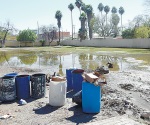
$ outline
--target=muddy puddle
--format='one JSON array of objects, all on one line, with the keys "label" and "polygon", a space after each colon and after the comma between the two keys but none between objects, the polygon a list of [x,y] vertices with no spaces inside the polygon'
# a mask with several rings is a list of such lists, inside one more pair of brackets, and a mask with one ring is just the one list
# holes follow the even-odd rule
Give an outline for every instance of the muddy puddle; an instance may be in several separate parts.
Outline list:
[{"label": "muddy puddle", "polygon": [[4,52],[0,52],[0,66],[17,67],[23,67],[30,68],[41,69],[45,72],[57,72],[62,75],[65,75],[65,70],[70,67],[74,67],[93,70],[91,69],[96,69],[97,66],[102,66],[102,65],[106,66],[108,62],[109,62],[113,63],[114,67],[114,68],[110,70],[114,71],[125,71],[129,69],[140,70],[144,70],[150,71],[150,58],[149,54],[129,54],[117,52],[112,52],[104,51],[100,52],[100,51],[90,53],[81,53],[75,52],[77,53],[61,54],[55,54],[51,52],[46,52],[38,53],[40,52],[22,51],[12,51],[14,52],[6,51],[2,51]]}]

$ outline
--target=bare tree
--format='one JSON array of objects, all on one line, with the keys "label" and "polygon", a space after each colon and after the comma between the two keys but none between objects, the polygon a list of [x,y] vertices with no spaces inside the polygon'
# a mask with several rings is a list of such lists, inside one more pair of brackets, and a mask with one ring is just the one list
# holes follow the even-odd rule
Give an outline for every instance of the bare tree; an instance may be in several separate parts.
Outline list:
[{"label": "bare tree", "polygon": [[2,27],[1,25],[1,29],[0,27],[2,34],[3,32],[3,34],[0,39],[2,40],[0,40],[3,48],[4,46],[5,48],[5,41],[8,34],[10,32],[16,31],[16,30],[12,24],[11,25],[10,21],[7,21]]},{"label": "bare tree", "polygon": [[52,43],[54,39],[57,39],[57,33],[56,35],[57,31],[57,28],[51,25],[52,26],[47,27],[49,26],[44,26],[40,27],[40,29],[42,40],[46,42],[47,41],[49,41],[49,46],[51,42]]}]

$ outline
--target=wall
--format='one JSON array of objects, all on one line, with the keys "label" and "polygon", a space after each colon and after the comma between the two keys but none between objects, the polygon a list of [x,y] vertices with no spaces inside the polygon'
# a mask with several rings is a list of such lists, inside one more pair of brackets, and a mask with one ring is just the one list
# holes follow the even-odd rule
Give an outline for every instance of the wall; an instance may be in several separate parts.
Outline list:
[{"label": "wall", "polygon": [[[98,39],[95,38],[91,40],[82,40],[82,42],[81,42],[78,40],[65,40],[61,42],[61,45],[76,46],[86,46],[103,47],[112,47],[116,48],[114,47],[130,48],[150,48],[150,39]],[[25,43],[14,41],[6,41],[5,46],[8,47],[16,47],[23,46],[21,47],[30,46],[41,46],[41,43],[39,42],[34,42],[33,44],[31,43],[27,43],[25,46]],[[58,45],[57,44],[57,42],[55,41],[50,44],[52,46]],[[49,42],[47,42],[46,41],[45,46],[49,46]]]},{"label": "wall", "polygon": [[[32,42],[34,43],[28,42],[29,43],[15,41],[6,41],[5,43],[5,47],[21,47],[19,46],[23,47],[28,46],[26,47],[38,46],[36,47],[41,46],[42,46],[40,42]],[[53,46],[57,45],[57,42],[55,41],[53,41],[50,45]],[[43,46],[49,46],[49,43],[50,42],[45,42],[45,45]],[[0,46],[1,46],[1,45],[0,44]]]},{"label": "wall", "polygon": [[116,47],[127,48],[150,48],[150,39],[115,39],[109,38],[105,39],[95,38],[91,39],[93,40],[82,40],[82,42],[81,42],[78,40],[65,40],[61,42],[62,45],[73,46],[86,46],[101,47],[113,47],[116,48],[114,47],[118,48]]}]

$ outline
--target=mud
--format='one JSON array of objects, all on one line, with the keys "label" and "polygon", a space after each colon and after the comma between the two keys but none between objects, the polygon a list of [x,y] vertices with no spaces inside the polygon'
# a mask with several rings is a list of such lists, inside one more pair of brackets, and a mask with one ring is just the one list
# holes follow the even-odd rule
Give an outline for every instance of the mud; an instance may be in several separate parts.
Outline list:
[{"label": "mud", "polygon": [[[54,124],[52,125],[63,124],[80,124],[93,122],[98,121],[116,116],[127,114],[128,116],[142,124],[146,124],[146,125],[150,124],[149,119],[144,120],[139,117],[145,112],[150,112],[150,73],[146,71],[141,71],[130,70],[126,71],[110,71],[109,74],[104,74],[107,79],[107,84],[104,86],[102,88],[101,111],[97,114],[86,114],[82,112],[82,107],[72,102],[72,96],[76,93],[70,92],[67,93],[67,100],[65,105],[61,107],[53,107],[48,105],[49,97],[48,99],[49,90],[49,86],[46,86],[46,97],[39,99],[35,99],[31,98],[26,100],[27,104],[20,106],[19,104],[19,100],[15,100],[14,102],[0,103],[0,116],[6,115],[10,114],[10,117],[4,119],[0,119],[0,125],[49,125]],[[1,76],[10,72],[17,72],[20,74],[27,74],[31,75],[38,72],[42,72],[42,70],[21,68],[1,67],[1,71],[0,74]]]}]

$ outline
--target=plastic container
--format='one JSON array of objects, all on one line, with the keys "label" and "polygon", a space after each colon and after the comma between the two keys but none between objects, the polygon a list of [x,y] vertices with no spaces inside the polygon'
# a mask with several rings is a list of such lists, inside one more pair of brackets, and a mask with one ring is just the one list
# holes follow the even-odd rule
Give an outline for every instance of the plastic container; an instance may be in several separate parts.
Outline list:
[{"label": "plastic container", "polygon": [[82,84],[82,109],[84,113],[98,113],[100,112],[101,102],[101,90],[100,86],[95,86],[94,84],[87,82],[84,81]]},{"label": "plastic container", "polygon": [[6,74],[3,76],[13,76],[15,77],[19,74],[14,72],[12,73]]},{"label": "plastic container", "polygon": [[67,85],[66,81],[51,81],[49,87],[49,104],[52,106],[61,106],[65,105],[66,99],[66,83]]},{"label": "plastic container", "polygon": [[73,70],[72,72],[72,76],[73,90],[74,92],[78,92],[78,91],[82,90],[82,84],[83,80],[82,73],[85,71],[81,69],[75,69],[77,70]]},{"label": "plastic container", "polygon": [[66,73],[67,85],[67,91],[73,90],[73,86],[72,77],[72,71],[76,69],[74,68],[69,68],[71,69],[66,69]]},{"label": "plastic container", "polygon": [[46,86],[45,87],[46,83],[45,85],[46,79],[45,74],[41,74],[43,73],[39,74],[33,74],[31,77],[31,96],[34,98],[41,98],[45,96],[45,92]]},{"label": "plastic container", "polygon": [[0,101],[12,101],[16,99],[16,90],[15,81],[15,77],[13,76],[3,76],[5,77],[1,77],[0,80]]},{"label": "plastic container", "polygon": [[17,92],[16,90],[17,94],[17,98],[20,99],[26,99],[30,97],[30,76],[28,75],[20,75],[16,76],[16,88]]},{"label": "plastic container", "polygon": [[76,102],[75,103],[82,106],[82,90],[73,95],[72,100],[72,102]]}]

